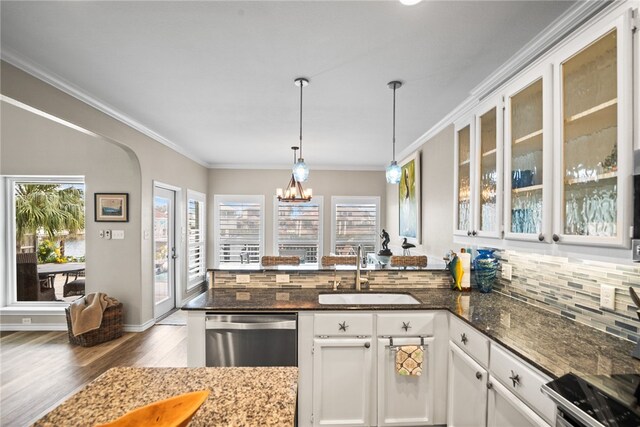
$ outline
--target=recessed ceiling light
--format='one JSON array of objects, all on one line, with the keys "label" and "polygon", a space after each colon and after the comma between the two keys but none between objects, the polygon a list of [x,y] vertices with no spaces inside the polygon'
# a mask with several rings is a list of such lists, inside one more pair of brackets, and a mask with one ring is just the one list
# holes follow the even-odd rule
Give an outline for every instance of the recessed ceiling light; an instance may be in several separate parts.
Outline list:
[{"label": "recessed ceiling light", "polygon": [[409,6],[414,5],[421,2],[423,0],[398,0],[404,5]]}]

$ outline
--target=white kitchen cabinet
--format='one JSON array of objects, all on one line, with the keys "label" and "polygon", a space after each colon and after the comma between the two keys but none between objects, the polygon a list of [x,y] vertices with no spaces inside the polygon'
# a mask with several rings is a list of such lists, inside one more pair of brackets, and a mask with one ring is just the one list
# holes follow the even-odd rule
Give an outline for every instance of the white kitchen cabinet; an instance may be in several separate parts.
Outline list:
[{"label": "white kitchen cabinet", "polygon": [[449,341],[449,374],[447,408],[447,424],[451,427],[481,427],[486,426],[487,414],[487,397],[488,391],[486,386],[487,378],[487,371],[454,343]]},{"label": "white kitchen cabinet", "polygon": [[632,114],[632,47],[631,10],[612,20],[598,23],[579,33],[556,53],[554,63],[555,73],[554,110],[555,122],[554,133],[556,162],[554,172],[554,242],[595,246],[611,246],[628,247],[632,200],[631,188],[633,119]]},{"label": "white kitchen cabinet", "polygon": [[[397,373],[395,364],[396,356],[396,349],[390,348],[390,339],[378,337],[377,346],[377,375],[378,381],[377,418],[379,426],[405,426],[428,425],[434,424],[435,367],[436,362],[433,337],[423,339],[424,347],[423,369],[421,376],[402,376]],[[393,342],[394,346],[411,345],[420,344],[420,338],[396,338]]]},{"label": "white kitchen cabinet", "polygon": [[522,427],[550,427],[547,423],[524,403],[499,382],[490,376],[487,384],[488,394],[487,427],[511,427],[515,426]]},{"label": "white kitchen cabinet", "polygon": [[371,410],[375,381],[372,375],[373,369],[373,354],[374,350],[371,338],[315,338],[313,347],[313,425],[356,426],[371,426]]},{"label": "white kitchen cabinet", "polygon": [[504,183],[504,222],[505,238],[510,239],[546,242],[551,242],[552,212],[553,130],[552,87],[552,65],[544,64],[525,73],[505,88],[504,139],[504,162],[505,166]]},{"label": "white kitchen cabinet", "polygon": [[474,155],[475,151],[473,141],[475,129],[475,121],[473,117],[468,117],[455,124],[454,149],[454,157],[455,161],[454,172],[454,235],[465,236],[471,236],[473,233],[474,221],[473,210],[475,194],[472,190],[475,185],[475,168]]}]

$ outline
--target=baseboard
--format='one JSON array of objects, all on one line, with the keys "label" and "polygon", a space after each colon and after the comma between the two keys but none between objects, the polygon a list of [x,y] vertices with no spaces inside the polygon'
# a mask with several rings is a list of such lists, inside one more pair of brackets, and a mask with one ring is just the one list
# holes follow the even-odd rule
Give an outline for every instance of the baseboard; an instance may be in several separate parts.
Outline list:
[{"label": "baseboard", "polygon": [[154,325],[155,323],[155,319],[152,319],[140,325],[126,324],[125,324],[123,328],[125,332],[142,332],[148,329]]},{"label": "baseboard", "polygon": [[[12,323],[2,323],[0,326],[0,331],[67,331],[67,323],[34,323],[30,324]],[[125,332],[142,332],[150,328],[155,324],[155,320],[150,320],[141,325],[130,324],[126,324],[122,327]]]}]

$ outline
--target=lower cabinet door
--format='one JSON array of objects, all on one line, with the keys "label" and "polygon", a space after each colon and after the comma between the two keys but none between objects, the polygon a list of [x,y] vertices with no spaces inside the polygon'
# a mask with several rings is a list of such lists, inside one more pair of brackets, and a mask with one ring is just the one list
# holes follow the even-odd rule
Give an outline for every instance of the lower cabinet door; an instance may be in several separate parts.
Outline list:
[{"label": "lower cabinet door", "polygon": [[511,427],[515,426],[522,427],[531,427],[536,426],[550,427],[547,423],[524,403],[494,378],[490,376],[488,386],[488,421],[487,425],[490,427]]},{"label": "lower cabinet door", "polygon": [[[422,372],[420,376],[411,376],[399,375],[396,371],[397,348],[390,348],[389,339],[379,338],[377,343],[378,389],[377,417],[379,426],[406,426],[433,425],[434,381],[435,375],[434,338],[424,338]],[[396,338],[393,346],[412,345],[419,343],[419,339],[413,338]]]},{"label": "lower cabinet door", "polygon": [[487,405],[487,371],[450,340],[449,346],[448,398],[447,403],[447,426],[452,427],[486,427]]},{"label": "lower cabinet door", "polygon": [[371,420],[371,414],[373,391],[375,384],[372,362],[373,343],[371,338],[315,338],[314,342],[313,357],[313,425],[366,426],[375,425],[375,420]]}]

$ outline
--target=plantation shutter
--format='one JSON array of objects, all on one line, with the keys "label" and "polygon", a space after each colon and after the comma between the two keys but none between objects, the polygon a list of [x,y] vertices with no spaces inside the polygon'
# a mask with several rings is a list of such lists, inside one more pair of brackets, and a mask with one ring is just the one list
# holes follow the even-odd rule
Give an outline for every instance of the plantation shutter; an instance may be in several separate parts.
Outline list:
[{"label": "plantation shutter", "polygon": [[310,203],[278,203],[277,210],[277,238],[279,255],[284,256],[299,256],[302,263],[317,263],[320,248],[321,218],[322,209],[320,204],[312,202]]},{"label": "plantation shutter", "polygon": [[235,263],[244,264],[256,264],[260,262],[262,227],[262,204],[257,202],[222,201],[217,205],[218,229],[219,242],[218,249],[218,260],[220,265]]},{"label": "plantation shutter", "polygon": [[198,200],[194,198],[189,198],[188,202],[187,211],[188,239],[188,281],[189,287],[202,283],[205,279],[206,274],[205,259],[205,231],[204,227],[205,219],[205,213],[204,200]]},{"label": "plantation shutter", "polygon": [[338,255],[346,255],[355,254],[358,244],[362,246],[364,254],[375,252],[376,244],[378,239],[377,220],[378,206],[374,203],[355,203],[336,203],[334,211],[335,213],[335,245],[334,252]]}]

